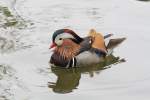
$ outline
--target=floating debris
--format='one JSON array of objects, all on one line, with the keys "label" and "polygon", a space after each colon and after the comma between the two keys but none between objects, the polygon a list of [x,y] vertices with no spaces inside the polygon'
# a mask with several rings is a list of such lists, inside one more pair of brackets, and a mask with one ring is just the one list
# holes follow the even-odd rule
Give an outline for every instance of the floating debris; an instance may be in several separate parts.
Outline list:
[{"label": "floating debris", "polygon": [[10,89],[12,85],[14,80],[16,80],[15,74],[16,72],[13,68],[7,65],[0,65],[0,100],[11,100],[7,98],[12,98],[12,94],[13,95],[10,90]]},{"label": "floating debris", "polygon": [[14,27],[18,29],[22,29],[27,27],[29,24],[31,25],[34,23],[28,23],[30,22],[26,21],[22,18],[20,18],[22,17],[18,15],[13,13],[13,11],[12,11],[7,7],[0,6],[0,29],[2,27],[3,28]]},{"label": "floating debris", "polygon": [[2,6],[0,4],[0,33],[1,31],[0,36],[0,53],[6,53],[18,50],[18,49],[27,47],[29,45],[27,44],[26,44],[21,41],[22,37],[26,36],[24,34],[20,34],[20,31],[23,29],[29,28],[27,27],[34,24],[29,22],[23,19],[23,18],[8,7]]}]

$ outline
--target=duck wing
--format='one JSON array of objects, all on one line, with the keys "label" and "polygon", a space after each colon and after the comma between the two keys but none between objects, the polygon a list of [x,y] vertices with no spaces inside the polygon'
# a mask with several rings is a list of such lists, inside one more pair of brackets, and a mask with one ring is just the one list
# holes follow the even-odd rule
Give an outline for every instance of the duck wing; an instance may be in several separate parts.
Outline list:
[{"label": "duck wing", "polygon": [[90,36],[83,38],[83,40],[80,44],[80,48],[78,53],[77,54],[77,55],[85,51],[87,51],[91,49],[92,43],[92,37]]}]

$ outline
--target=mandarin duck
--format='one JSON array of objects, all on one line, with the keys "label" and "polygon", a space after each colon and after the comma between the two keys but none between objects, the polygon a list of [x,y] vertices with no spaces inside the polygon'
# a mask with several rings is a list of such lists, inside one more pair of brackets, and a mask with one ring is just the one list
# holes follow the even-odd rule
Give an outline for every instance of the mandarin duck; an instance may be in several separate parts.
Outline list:
[{"label": "mandarin duck", "polygon": [[110,39],[107,46],[106,47],[105,40],[105,39],[111,36],[112,36],[112,34],[108,34],[104,36],[103,37],[101,33],[97,33],[94,29],[91,29],[88,36],[83,38],[77,35],[73,30],[67,29],[59,29],[54,32],[52,38],[52,43],[50,47],[50,49],[54,48],[53,53],[50,59],[50,64],[54,66],[58,66],[63,68],[67,68],[78,67],[84,65],[84,66],[100,63],[109,53],[108,54],[109,49],[112,50],[119,44],[123,42],[126,39],[124,38]]}]

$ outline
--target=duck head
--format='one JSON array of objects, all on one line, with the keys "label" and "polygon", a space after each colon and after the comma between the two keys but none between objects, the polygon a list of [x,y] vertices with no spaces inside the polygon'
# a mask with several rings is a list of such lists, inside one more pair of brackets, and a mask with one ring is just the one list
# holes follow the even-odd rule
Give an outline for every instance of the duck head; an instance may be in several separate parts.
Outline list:
[{"label": "duck head", "polygon": [[80,37],[73,31],[69,29],[58,29],[60,30],[56,30],[53,34],[52,39],[52,43],[50,47],[50,49],[55,47],[59,47],[64,45],[66,42],[66,41],[70,41],[69,40],[76,43],[76,44],[80,44],[78,43],[82,42],[83,39]]},{"label": "duck head", "polygon": [[52,38],[52,46],[51,44],[50,48],[54,48],[55,46],[54,53],[59,55],[66,59],[70,59],[74,57],[75,56],[78,51],[79,53],[80,44],[83,40],[82,38],[78,36],[75,32],[69,29],[58,29],[60,30],[56,30],[53,35]]}]

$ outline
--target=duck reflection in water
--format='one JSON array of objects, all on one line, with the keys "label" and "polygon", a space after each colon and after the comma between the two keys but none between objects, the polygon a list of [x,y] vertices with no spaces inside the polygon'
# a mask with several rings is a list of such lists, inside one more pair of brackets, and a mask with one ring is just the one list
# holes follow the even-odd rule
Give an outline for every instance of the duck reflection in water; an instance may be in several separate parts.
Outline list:
[{"label": "duck reflection in water", "polygon": [[79,85],[79,81],[81,77],[81,73],[77,71],[75,70],[77,69],[64,69],[54,68],[55,67],[51,68],[53,73],[55,73],[56,77],[57,75],[57,79],[56,83],[49,82],[48,85],[48,87],[53,89],[54,92],[59,93],[67,93],[72,92],[73,89],[77,89],[75,88]]},{"label": "duck reflection in water", "polygon": [[74,68],[66,69],[58,67],[51,67],[51,71],[57,76],[57,80],[55,84],[55,82],[48,82],[48,87],[51,88],[52,88],[53,92],[58,93],[63,93],[61,94],[67,93],[69,93],[72,92],[75,88],[76,90],[80,82],[81,75],[84,74],[88,74],[91,76],[89,77],[94,77],[94,74],[98,74],[103,70],[111,67],[111,65],[116,64],[123,62],[125,62],[125,60],[124,59],[120,59],[120,57],[116,57],[112,55],[107,56],[101,63],[100,63],[96,65],[85,66]]}]

